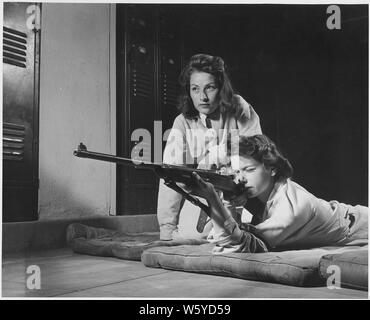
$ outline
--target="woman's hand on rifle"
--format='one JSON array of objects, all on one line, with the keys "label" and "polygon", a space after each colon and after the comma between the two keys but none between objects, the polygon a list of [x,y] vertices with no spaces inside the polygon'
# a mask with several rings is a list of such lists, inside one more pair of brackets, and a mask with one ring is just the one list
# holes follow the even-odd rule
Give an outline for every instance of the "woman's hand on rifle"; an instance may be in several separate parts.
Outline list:
[{"label": "woman's hand on rifle", "polygon": [[207,201],[210,211],[209,209],[210,216],[219,226],[223,228],[224,223],[227,219],[231,218],[231,214],[224,206],[219,196],[214,187],[211,183],[205,182],[197,173],[193,172],[194,186],[192,189],[192,194],[203,198]]},{"label": "woman's hand on rifle", "polygon": [[192,175],[194,183],[192,187],[191,188],[191,193],[195,195],[205,199],[212,202],[216,199],[214,198],[219,198],[219,197],[214,187],[211,183],[206,182],[195,172],[193,172]]}]

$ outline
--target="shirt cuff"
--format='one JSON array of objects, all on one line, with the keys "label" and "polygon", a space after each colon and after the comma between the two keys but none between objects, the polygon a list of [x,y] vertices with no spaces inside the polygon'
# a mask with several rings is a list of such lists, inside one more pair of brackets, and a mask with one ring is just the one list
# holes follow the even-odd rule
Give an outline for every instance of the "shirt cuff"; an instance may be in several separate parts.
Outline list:
[{"label": "shirt cuff", "polygon": [[240,242],[243,235],[243,233],[240,229],[238,225],[235,220],[231,217],[224,221],[224,228],[226,232],[226,233],[230,235],[230,240],[234,243],[238,243]]},{"label": "shirt cuff", "polygon": [[173,239],[173,235],[176,230],[177,232],[177,228],[172,226],[161,226],[160,229],[160,240],[171,240]]}]

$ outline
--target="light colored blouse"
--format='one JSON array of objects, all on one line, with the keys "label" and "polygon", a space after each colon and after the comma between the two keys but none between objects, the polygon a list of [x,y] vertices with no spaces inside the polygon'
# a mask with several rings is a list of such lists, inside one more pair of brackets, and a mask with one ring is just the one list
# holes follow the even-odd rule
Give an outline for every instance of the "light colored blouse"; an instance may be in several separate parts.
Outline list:
[{"label": "light colored blouse", "polygon": [[[186,118],[183,114],[178,115],[174,121],[173,126],[169,134],[163,157],[163,162],[168,164],[179,165],[197,166],[204,158],[209,150],[213,147],[226,144],[229,133],[250,136],[262,133],[260,125],[259,117],[250,104],[247,103],[242,97],[237,95],[236,98],[242,111],[238,118],[229,114],[220,115],[219,119],[211,119],[212,129],[208,129],[205,122],[205,117],[201,115],[191,119]],[[182,236],[177,234],[177,228],[182,201],[183,197],[173,190],[164,185],[163,180],[160,180],[158,199],[157,215],[160,228],[160,236],[162,240],[169,240]]]},{"label": "light colored blouse", "polygon": [[[251,228],[252,237],[255,236],[264,242],[270,248],[305,248],[346,244],[350,236],[350,226],[351,222],[348,218],[348,213],[355,213],[359,217],[358,221],[362,226],[357,225],[353,230],[361,230],[361,235],[357,238],[362,238],[367,243],[368,208],[362,206],[360,211],[355,207],[335,201],[326,201],[315,196],[298,184],[290,179],[285,181],[276,183],[268,199],[262,218],[262,222],[256,225]],[[219,243],[219,247],[215,249],[220,252],[227,250],[229,252],[256,252],[265,251],[263,247],[257,248],[260,251],[251,251],[250,244],[250,235],[246,238],[246,232],[239,229],[232,218],[225,222],[225,227],[232,231],[230,236],[225,233],[217,237],[210,238],[210,240]],[[356,238],[356,234],[350,237]]]}]

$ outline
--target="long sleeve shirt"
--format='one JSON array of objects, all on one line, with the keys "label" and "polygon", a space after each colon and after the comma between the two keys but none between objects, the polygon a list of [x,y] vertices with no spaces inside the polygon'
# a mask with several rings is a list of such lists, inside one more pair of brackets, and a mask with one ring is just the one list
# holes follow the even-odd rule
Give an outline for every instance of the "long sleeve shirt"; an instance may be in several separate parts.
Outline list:
[{"label": "long sleeve shirt", "polygon": [[[181,114],[174,120],[173,126],[168,137],[163,159],[164,163],[176,165],[184,165],[196,167],[200,161],[204,158],[210,148],[219,145],[225,144],[229,133],[250,136],[262,133],[260,125],[259,117],[252,107],[240,96],[236,96],[237,100],[242,111],[238,118],[232,115],[226,114],[221,114],[220,118],[215,120],[211,120],[213,130],[209,130],[206,125],[204,117],[199,116],[190,119]],[[177,227],[179,219],[179,215],[183,201],[183,197],[173,190],[164,185],[163,180],[160,180],[158,199],[158,204],[157,215],[160,228],[160,236],[162,240],[169,240],[177,237]]]},{"label": "long sleeve shirt", "polygon": [[[261,219],[261,222],[254,226],[252,232],[241,231],[233,220],[225,222],[225,228],[233,228],[231,232],[210,239],[218,244],[217,252],[257,252],[266,251],[267,247],[271,249],[278,248],[295,248],[299,249],[324,246],[349,244],[352,239],[361,239],[364,245],[368,240],[368,208],[361,206],[353,206],[333,201],[328,201],[318,198],[291,179],[281,182],[277,182],[271,192]],[[261,246],[251,246],[251,238]],[[265,249],[258,240],[267,245]]]}]

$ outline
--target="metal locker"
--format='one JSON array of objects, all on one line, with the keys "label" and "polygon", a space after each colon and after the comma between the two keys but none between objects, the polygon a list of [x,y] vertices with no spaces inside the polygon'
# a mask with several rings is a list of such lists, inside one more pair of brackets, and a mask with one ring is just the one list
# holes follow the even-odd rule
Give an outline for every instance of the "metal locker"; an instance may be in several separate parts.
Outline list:
[{"label": "metal locker", "polygon": [[[145,160],[154,161],[154,121],[162,121],[162,133],[171,126],[177,112],[175,108],[178,90],[177,78],[181,69],[181,61],[179,29],[179,10],[169,10],[169,6],[141,5],[117,5],[117,12],[117,129],[117,149],[119,155],[131,157],[133,148],[143,140],[131,141],[131,135],[137,129],[143,129],[150,133],[150,152]],[[117,214],[147,214],[156,213],[158,184],[158,179],[152,172],[136,170],[132,168],[117,167]],[[156,138],[162,140],[162,136]]]},{"label": "metal locker", "polygon": [[38,115],[39,93],[39,71],[40,23],[41,5],[33,3],[26,3],[4,2],[3,41],[3,222],[38,220]]}]

